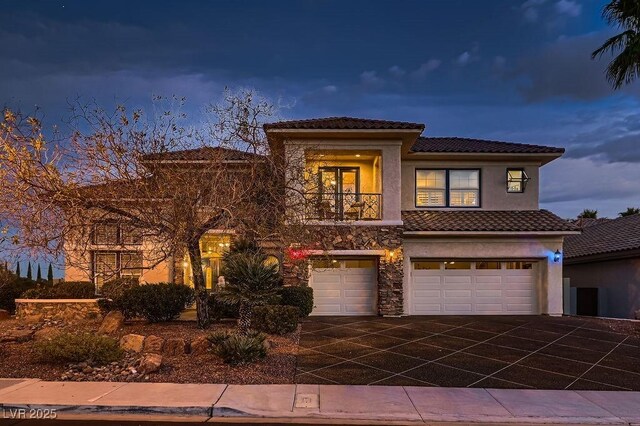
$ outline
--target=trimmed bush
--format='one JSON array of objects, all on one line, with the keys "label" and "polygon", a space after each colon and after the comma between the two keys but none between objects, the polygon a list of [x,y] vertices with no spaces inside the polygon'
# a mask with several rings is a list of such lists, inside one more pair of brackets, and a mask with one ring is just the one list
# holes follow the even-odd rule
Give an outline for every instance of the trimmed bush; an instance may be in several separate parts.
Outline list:
[{"label": "trimmed bush", "polygon": [[282,287],[279,293],[281,298],[280,305],[286,305],[298,307],[301,317],[307,317],[312,312],[314,303],[313,296],[313,288],[306,286],[304,287]]},{"label": "trimmed bush", "polygon": [[105,298],[115,300],[123,296],[124,293],[131,288],[140,286],[139,280],[135,278],[116,278],[104,283],[100,289],[100,294]]},{"label": "trimmed bush", "polygon": [[162,283],[158,284],[149,284],[132,286],[114,299],[110,301],[100,303],[102,310],[107,308],[120,310],[127,319],[135,317],[143,317],[152,322],[161,322],[173,320],[179,316],[181,312],[193,303],[195,299],[194,290],[190,287],[184,285],[169,283]]},{"label": "trimmed bush", "polygon": [[210,294],[208,300],[210,316],[214,320],[218,321],[225,318],[236,319],[239,317],[239,303],[230,303],[221,301],[218,293],[215,292]]},{"label": "trimmed bush", "polygon": [[102,364],[118,361],[123,358],[123,352],[118,343],[115,339],[105,336],[89,333],[76,334],[68,333],[64,333],[54,337],[50,340],[44,340],[35,342],[33,348],[37,359],[43,362],[49,363],[88,362]]},{"label": "trimmed bush", "polygon": [[261,333],[244,335],[237,333],[229,335],[226,339],[222,340],[218,345],[214,346],[214,352],[221,357],[224,362],[228,364],[235,365],[250,363],[266,357],[267,351],[265,345],[266,335]]},{"label": "trimmed bush", "polygon": [[252,317],[252,326],[256,329],[271,334],[276,334],[281,335],[295,331],[298,325],[298,319],[300,316],[299,310],[296,306],[274,305],[267,305],[263,306],[258,306],[253,308]]},{"label": "trimmed bush", "polygon": [[37,287],[30,289],[23,293],[21,297],[28,299],[95,299],[95,287],[93,283],[89,282],[63,282],[54,285],[42,284],[38,284]]},{"label": "trimmed bush", "polygon": [[15,313],[15,299],[20,298],[23,293],[36,286],[35,282],[27,279],[18,277],[10,272],[2,271],[0,274],[0,308],[8,311],[11,313]]}]

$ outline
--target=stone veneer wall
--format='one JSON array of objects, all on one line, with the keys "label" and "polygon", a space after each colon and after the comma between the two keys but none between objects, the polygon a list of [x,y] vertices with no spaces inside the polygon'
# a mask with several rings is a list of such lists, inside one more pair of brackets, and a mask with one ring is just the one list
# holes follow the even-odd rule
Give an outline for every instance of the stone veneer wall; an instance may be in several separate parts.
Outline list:
[{"label": "stone veneer wall", "polygon": [[101,312],[98,306],[97,299],[16,299],[16,319],[28,322],[39,322],[47,319],[68,322],[100,321],[102,317]]},{"label": "stone veneer wall", "polygon": [[[313,243],[305,245],[305,249],[314,250],[380,250],[393,251],[393,256],[380,256],[378,267],[378,310],[380,315],[401,315],[403,311],[403,269],[402,226],[383,226],[319,225],[307,227],[300,241],[312,241]],[[308,259],[296,261],[286,260],[283,264],[283,272],[285,285],[308,285]]]}]

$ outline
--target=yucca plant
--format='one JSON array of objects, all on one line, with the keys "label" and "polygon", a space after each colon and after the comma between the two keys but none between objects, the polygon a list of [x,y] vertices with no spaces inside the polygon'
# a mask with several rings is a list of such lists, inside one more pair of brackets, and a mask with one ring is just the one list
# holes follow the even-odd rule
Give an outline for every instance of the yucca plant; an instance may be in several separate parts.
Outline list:
[{"label": "yucca plant", "polygon": [[250,363],[267,356],[267,350],[265,346],[266,335],[262,333],[252,333],[248,335],[236,334],[231,334],[214,347],[214,352],[223,359],[226,364],[236,365]]},{"label": "yucca plant", "polygon": [[269,304],[278,300],[278,291],[281,286],[281,281],[276,265],[266,265],[267,256],[261,251],[238,251],[230,250],[223,258],[223,273],[226,283],[219,296],[220,300],[227,303],[239,305],[239,313],[238,328],[240,333],[245,335],[251,326],[251,315],[253,306]]}]

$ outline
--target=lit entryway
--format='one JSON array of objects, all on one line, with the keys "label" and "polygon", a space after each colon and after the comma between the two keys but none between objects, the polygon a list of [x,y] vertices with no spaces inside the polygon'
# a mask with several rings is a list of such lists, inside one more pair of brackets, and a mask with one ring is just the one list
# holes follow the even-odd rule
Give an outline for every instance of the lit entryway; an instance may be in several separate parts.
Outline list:
[{"label": "lit entryway", "polygon": [[376,261],[372,259],[358,259],[322,258],[311,261],[310,284],[314,292],[314,308],[311,315],[371,315],[376,314],[377,272]]},{"label": "lit entryway", "polygon": [[536,276],[537,263],[529,261],[439,261],[421,260],[412,262],[411,269],[410,307],[412,315],[457,315],[472,314],[476,315],[513,314],[538,314]]}]

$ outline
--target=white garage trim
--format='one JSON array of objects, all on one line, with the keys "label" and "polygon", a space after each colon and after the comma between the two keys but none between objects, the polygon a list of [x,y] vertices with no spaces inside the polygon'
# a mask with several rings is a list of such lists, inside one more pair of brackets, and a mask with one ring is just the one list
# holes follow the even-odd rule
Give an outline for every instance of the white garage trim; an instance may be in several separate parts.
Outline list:
[{"label": "white garage trim", "polygon": [[377,315],[377,258],[329,258],[325,257],[311,261],[309,280],[309,285],[313,288],[314,296],[314,308],[311,315]]},{"label": "white garage trim", "polygon": [[451,261],[411,259],[410,294],[410,315],[488,315],[507,314],[518,315],[539,313],[538,292],[538,262],[517,260],[491,260],[481,261],[459,260]]}]

